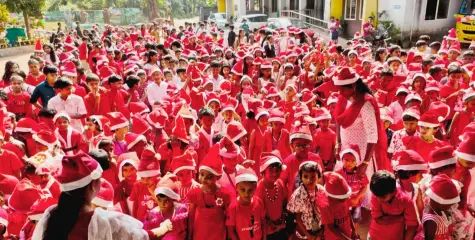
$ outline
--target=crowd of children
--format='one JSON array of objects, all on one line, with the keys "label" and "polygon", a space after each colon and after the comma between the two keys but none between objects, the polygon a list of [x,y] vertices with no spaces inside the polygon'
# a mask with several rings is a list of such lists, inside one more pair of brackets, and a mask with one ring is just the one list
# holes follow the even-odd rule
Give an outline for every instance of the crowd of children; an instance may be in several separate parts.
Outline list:
[{"label": "crowd of children", "polygon": [[[396,45],[373,52],[359,33],[344,47],[318,37],[310,42],[300,28],[256,29],[235,42],[229,40],[233,26],[218,31],[214,22],[200,24],[198,29],[187,23],[178,31],[167,21],[161,25],[153,23],[150,30],[106,25],[103,32],[95,24],[91,30],[59,32],[50,44],[38,41],[25,73],[14,61],[6,63],[0,91],[0,191],[0,231],[5,239],[133,239],[202,240],[363,239],[363,233],[369,239],[406,239],[468,240],[474,238],[475,194],[471,176],[475,163],[475,43],[463,54],[453,28],[441,42],[430,42],[429,36],[421,36],[415,47],[406,52]],[[366,234],[363,229],[364,221],[370,225]]]}]

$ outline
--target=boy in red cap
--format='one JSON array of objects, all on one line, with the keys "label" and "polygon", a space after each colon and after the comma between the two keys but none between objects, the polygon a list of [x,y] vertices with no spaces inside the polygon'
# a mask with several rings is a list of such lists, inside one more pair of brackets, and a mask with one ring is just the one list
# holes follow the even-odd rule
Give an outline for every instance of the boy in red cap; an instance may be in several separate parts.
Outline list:
[{"label": "boy in red cap", "polygon": [[130,153],[125,153],[119,156],[118,163],[119,166],[118,171],[118,178],[120,182],[115,186],[114,191],[114,203],[119,204],[122,212],[126,214],[131,215],[133,207],[134,202],[130,200],[131,193],[134,185],[137,181],[137,171],[139,162],[139,158],[135,152],[128,152]]},{"label": "boy in red cap", "polygon": [[184,203],[188,202],[187,196],[189,191],[195,188],[201,187],[199,183],[195,181],[195,177],[196,163],[197,156],[195,152],[186,150],[183,155],[174,158],[171,164],[171,167],[179,182],[178,189],[180,197],[180,202]]},{"label": "boy in red cap", "polygon": [[62,149],[66,155],[73,155],[77,153],[77,152],[81,150],[84,152],[88,152],[88,146],[84,140],[82,133],[71,127],[70,124],[71,119],[69,115],[65,112],[58,112],[55,116],[53,120],[57,128],[54,133],[56,137],[61,144]]},{"label": "boy in red cap", "polygon": [[214,112],[211,108],[207,107],[202,107],[198,113],[198,117],[200,122],[201,127],[197,134],[199,139],[199,146],[197,150],[198,160],[196,165],[200,165],[202,161],[209,151],[209,150],[213,144],[212,143],[213,136],[218,133],[217,131],[212,128],[214,122],[215,116]]},{"label": "boy in red cap", "polygon": [[122,154],[127,152],[127,145],[125,141],[125,137],[128,132],[129,122],[127,118],[120,112],[110,112],[105,115],[105,116],[109,118],[110,122],[110,129],[113,133],[112,139],[114,152],[113,151],[114,156],[119,156]]},{"label": "boy in red cap", "polygon": [[283,128],[286,120],[283,113],[280,108],[275,108],[270,111],[269,122],[272,128],[267,129],[264,135],[264,142],[262,152],[270,152],[276,150],[278,150],[282,158],[283,159],[287,158],[292,152],[290,145],[289,139],[290,135],[288,130]]},{"label": "boy in red cap", "polygon": [[389,145],[388,149],[388,153],[391,158],[394,153],[404,148],[404,145],[402,139],[407,136],[419,136],[419,132],[417,130],[418,121],[420,117],[419,111],[416,107],[412,107],[405,110],[402,115],[402,120],[404,125],[404,129],[401,129],[394,132]]},{"label": "boy in red cap", "polygon": [[11,87],[12,91],[7,93],[8,98],[9,99],[5,101],[8,112],[14,113],[16,120],[18,120],[24,117],[32,117],[33,110],[30,101],[30,96],[27,92],[23,91],[22,85],[25,83],[22,77],[18,75],[12,75],[10,79]]},{"label": "boy in red cap", "polygon": [[334,131],[329,128],[330,121],[332,118],[330,112],[325,108],[321,108],[316,111],[315,120],[319,127],[313,135],[313,141],[312,145],[316,152],[318,152],[320,157],[322,158],[322,162],[324,167],[323,171],[333,171],[335,166],[336,162],[334,151],[336,143],[336,135]]},{"label": "boy in red cap", "polygon": [[44,197],[46,198],[41,198],[36,201],[31,207],[30,211],[28,213],[28,217],[27,221],[23,227],[22,228],[20,234],[20,239],[25,239],[27,240],[32,239],[33,233],[35,229],[37,223],[42,217],[47,209],[53,205],[57,204],[57,199],[56,199],[49,197]]}]

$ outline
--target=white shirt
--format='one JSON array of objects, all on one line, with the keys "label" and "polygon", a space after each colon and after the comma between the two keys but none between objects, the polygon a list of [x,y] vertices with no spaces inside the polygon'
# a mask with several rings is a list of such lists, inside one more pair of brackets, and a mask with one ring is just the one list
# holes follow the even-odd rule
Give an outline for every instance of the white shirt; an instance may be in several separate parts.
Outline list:
[{"label": "white shirt", "polygon": [[153,106],[155,102],[160,101],[164,98],[167,94],[168,83],[161,81],[159,86],[156,82],[151,83],[146,87],[145,91],[147,94],[147,98],[149,102],[150,105]]},{"label": "white shirt", "polygon": [[218,74],[218,77],[215,79],[212,73],[211,75],[210,73],[209,78],[213,83],[214,87],[214,91],[215,90],[219,89],[219,83],[224,80],[224,77]]},{"label": "white shirt", "polygon": [[[70,94],[65,101],[58,95],[55,96],[48,101],[48,108],[54,109],[58,112],[62,111],[68,113],[70,116],[75,115],[83,115],[87,114],[87,111],[83,99],[75,94]],[[75,129],[81,132],[83,131],[82,127],[83,127],[82,123],[80,119],[71,119],[70,125]]]}]

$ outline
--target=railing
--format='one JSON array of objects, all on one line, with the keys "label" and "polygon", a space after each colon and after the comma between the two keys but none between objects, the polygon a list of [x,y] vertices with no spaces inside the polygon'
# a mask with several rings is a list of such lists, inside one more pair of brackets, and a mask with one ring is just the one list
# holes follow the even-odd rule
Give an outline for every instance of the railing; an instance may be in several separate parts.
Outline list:
[{"label": "railing", "polygon": [[280,16],[283,17],[294,18],[299,19],[316,28],[320,29],[324,31],[328,31],[328,21],[327,21],[310,16],[293,10],[280,10]]}]

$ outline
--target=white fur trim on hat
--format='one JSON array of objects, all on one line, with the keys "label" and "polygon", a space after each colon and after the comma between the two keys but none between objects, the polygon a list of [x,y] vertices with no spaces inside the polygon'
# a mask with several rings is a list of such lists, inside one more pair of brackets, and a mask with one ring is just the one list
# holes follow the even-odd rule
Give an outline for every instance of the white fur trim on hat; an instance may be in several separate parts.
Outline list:
[{"label": "white fur trim on hat", "polygon": [[426,127],[435,128],[440,126],[440,124],[429,123],[427,122],[419,121],[418,124],[418,126]]},{"label": "white fur trim on hat", "polygon": [[77,73],[67,71],[63,71],[62,74],[64,76],[68,76],[77,77]]},{"label": "white fur trim on hat", "polygon": [[435,87],[427,87],[429,88],[425,88],[425,92],[434,91],[438,91],[439,93],[440,89],[441,88]]},{"label": "white fur trim on hat", "polygon": [[235,184],[237,184],[241,182],[257,182],[258,180],[257,176],[254,174],[248,173],[244,173],[246,174],[241,174],[236,176],[235,180]]},{"label": "white fur trim on hat", "polygon": [[122,161],[121,161],[118,170],[119,168],[118,175],[120,181],[124,180],[124,178],[122,174],[122,169],[124,165],[128,163],[133,166],[137,171],[138,167],[138,163],[130,159],[126,159]]},{"label": "white fur trim on hat", "polygon": [[313,141],[313,139],[311,135],[302,133],[295,133],[290,136],[290,141],[291,141],[295,139],[305,139],[311,141]]},{"label": "white fur trim on hat", "polygon": [[241,78],[240,83],[241,85],[243,81],[246,80],[250,81],[252,84],[252,80],[250,76],[246,75],[245,75]]},{"label": "white fur trim on hat", "polygon": [[232,139],[229,135],[228,137],[230,137],[231,141],[234,142],[238,140],[247,134],[247,131],[245,130],[239,134],[233,138]]},{"label": "white fur trim on hat", "polygon": [[[42,218],[44,214],[42,213],[38,214],[30,215],[28,217],[29,219],[34,221],[38,221]],[[2,221],[1,223],[1,220],[3,220],[1,217],[0,219],[0,223],[4,224],[3,223]]]},{"label": "white fur trim on hat", "polygon": [[475,96],[475,91],[472,91],[472,92],[468,94],[464,94],[463,97],[463,101],[467,101],[466,100]]},{"label": "white fur trim on hat", "polygon": [[61,113],[56,114],[53,118],[53,122],[57,122],[55,121],[60,117],[66,117],[64,118],[68,119],[69,122],[71,122],[71,120],[70,116],[66,113],[63,112]]},{"label": "white fur trim on hat", "polygon": [[117,130],[117,129],[129,126],[129,122],[125,122],[118,124],[110,127],[111,130],[114,131],[112,130]]},{"label": "white fur trim on hat", "polygon": [[96,205],[102,207],[106,208],[110,208],[114,206],[113,201],[109,201],[99,198],[96,196],[91,202]]},{"label": "white fur trim on hat", "polygon": [[431,163],[430,162],[428,163],[430,168],[432,169],[436,169],[447,165],[454,164],[456,163],[457,159],[457,158],[453,157],[455,158],[451,158],[443,160],[437,162]]},{"label": "white fur trim on hat", "polygon": [[283,164],[280,159],[276,157],[273,157],[271,158],[264,163],[264,164],[260,166],[259,170],[261,171],[259,172],[264,172],[269,166],[275,163],[280,163],[282,166],[282,170],[285,170],[286,169],[286,165]]},{"label": "white fur trim on hat", "polygon": [[475,155],[473,155],[465,153],[460,152],[456,150],[455,152],[456,156],[463,159],[464,160],[468,161],[475,162]]},{"label": "white fur trim on hat", "polygon": [[148,122],[150,124],[154,127],[158,129],[160,129],[164,127],[159,125],[161,124],[157,123],[159,122],[156,123],[151,120],[150,115],[148,115],[147,114],[146,119]]},{"label": "white fur trim on hat", "polygon": [[137,171],[137,176],[141,177],[142,178],[148,177],[152,177],[160,175],[160,171],[158,170],[148,170],[144,171]]},{"label": "white fur trim on hat", "polygon": [[180,195],[173,191],[171,188],[167,187],[158,187],[154,190],[154,194],[157,195],[162,194],[176,201],[180,201]]},{"label": "white fur trim on hat", "polygon": [[196,168],[192,166],[183,166],[179,167],[173,171],[173,175],[174,173],[175,175],[179,172],[183,170],[189,170],[194,171]]},{"label": "white fur trim on hat", "polygon": [[293,70],[294,66],[292,63],[285,63],[283,67],[283,69],[288,68],[286,67],[291,67]]},{"label": "white fur trim on hat", "polygon": [[32,138],[37,142],[48,147],[49,150],[52,150],[53,148],[54,143],[52,144],[49,143],[43,140],[36,135],[38,134],[33,134]]},{"label": "white fur trim on hat", "polygon": [[267,111],[263,111],[259,112],[257,115],[256,113],[255,120],[258,120],[261,116],[265,115],[269,116],[269,112]]},{"label": "white fur trim on hat", "polygon": [[137,144],[138,142],[143,141],[147,142],[147,139],[144,137],[146,136],[140,135],[134,140],[136,141],[131,142],[128,146],[127,144],[127,149],[130,150],[133,146]]},{"label": "white fur trim on hat", "polygon": [[8,226],[8,220],[3,218],[0,218],[0,223],[6,226]]},{"label": "white fur trim on hat", "polygon": [[284,118],[276,117],[272,117],[274,118],[269,118],[268,122],[278,122],[285,123],[285,119]]},{"label": "white fur trim on hat", "polygon": [[418,115],[413,112],[409,111],[404,111],[406,112],[403,112],[402,116],[406,116],[404,115],[410,116],[417,119],[418,120],[420,119],[420,115]]},{"label": "white fur trim on hat", "polygon": [[96,169],[91,172],[89,176],[83,177],[83,178],[73,182],[65,183],[61,184],[60,187],[62,192],[71,191],[77,189],[82,188],[86,186],[94,180],[95,180],[99,179],[102,175],[103,170],[99,164]]},{"label": "white fur trim on hat", "polygon": [[390,122],[392,125],[394,121],[394,119],[386,115],[382,115],[379,117],[383,120],[386,120]]},{"label": "white fur trim on hat", "polygon": [[228,153],[226,149],[227,148],[221,148],[219,152],[220,156],[226,158],[233,158],[237,157],[240,153],[240,147],[236,145],[237,151],[236,153]]},{"label": "white fur trim on hat", "polygon": [[426,170],[428,169],[428,165],[426,164],[413,164],[409,165],[399,165],[395,167],[396,172],[398,170],[412,171],[415,170]]},{"label": "white fur trim on hat", "polygon": [[208,171],[217,176],[221,176],[221,174],[219,174],[213,169],[207,166],[203,166],[203,165],[199,167],[199,170],[204,170]]},{"label": "white fur trim on hat", "polygon": [[338,199],[346,199],[350,197],[352,192],[350,187],[347,193],[343,195],[336,195],[329,193],[326,189],[326,187],[324,187],[325,192],[327,196]]},{"label": "white fur trim on hat", "polygon": [[360,157],[358,153],[354,150],[350,148],[348,148],[346,149],[342,151],[341,150],[340,157],[340,158],[345,154],[349,153],[353,155],[355,158],[357,163],[361,162],[360,161]]},{"label": "white fur trim on hat", "polygon": [[222,109],[221,108],[221,113],[225,113],[223,112],[230,110],[228,111],[232,111],[235,112],[235,108],[230,106],[229,106],[227,107],[226,107]]},{"label": "white fur trim on hat", "polygon": [[315,121],[328,120],[332,118],[330,114],[324,114],[324,115],[317,117],[314,119]]},{"label": "white fur trim on hat", "polygon": [[340,80],[339,81],[338,76],[333,77],[333,79],[334,85],[339,86],[352,84],[356,82],[360,77],[359,76],[355,74],[355,77],[351,79]]},{"label": "white fur trim on hat", "polygon": [[425,194],[431,199],[441,204],[447,205],[450,204],[454,204],[460,202],[460,196],[458,196],[452,199],[443,199],[443,198],[439,196],[435,193],[430,189],[430,188],[426,190]]}]

